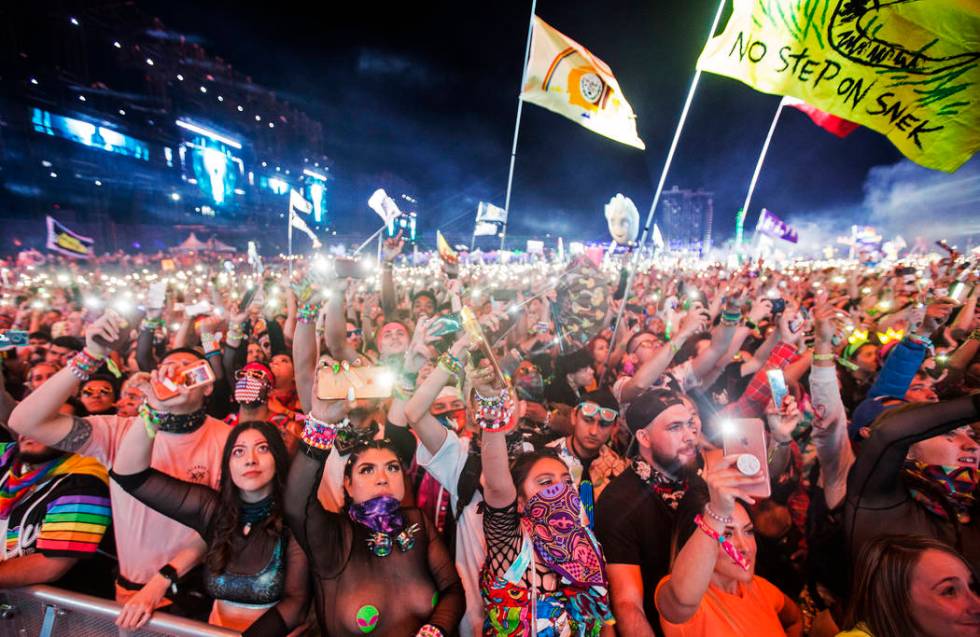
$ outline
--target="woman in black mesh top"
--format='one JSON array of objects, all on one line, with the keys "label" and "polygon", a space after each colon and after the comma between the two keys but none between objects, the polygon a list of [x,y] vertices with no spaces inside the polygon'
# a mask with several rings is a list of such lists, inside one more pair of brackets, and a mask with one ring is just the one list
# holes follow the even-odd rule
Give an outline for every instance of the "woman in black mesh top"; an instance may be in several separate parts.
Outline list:
[{"label": "woman in black mesh top", "polygon": [[[404,468],[390,441],[358,437],[345,425],[348,401],[321,401],[314,394],[300,449],[294,460],[289,475],[286,508],[287,521],[309,558],[316,588],[316,608],[322,633],[334,637],[352,637],[367,634],[390,637],[445,637],[454,633],[466,607],[462,586],[450,555],[436,533],[433,524],[416,508],[402,507],[401,502],[406,493]],[[327,510],[318,498],[317,488],[322,478],[326,456],[331,453],[347,452],[343,481],[345,501],[337,513]]]},{"label": "woman in black mesh top", "polygon": [[196,530],[208,544],[205,560],[205,588],[216,599],[208,622],[254,637],[284,636],[304,621],[309,603],[308,570],[306,555],[284,523],[283,514],[284,483],[288,468],[287,453],[279,431],[269,423],[252,421],[239,424],[230,433],[222,457],[220,488],[217,492],[206,486],[182,481],[150,468],[154,431],[151,422],[130,427],[123,437],[110,474],[123,489],[148,506]]}]

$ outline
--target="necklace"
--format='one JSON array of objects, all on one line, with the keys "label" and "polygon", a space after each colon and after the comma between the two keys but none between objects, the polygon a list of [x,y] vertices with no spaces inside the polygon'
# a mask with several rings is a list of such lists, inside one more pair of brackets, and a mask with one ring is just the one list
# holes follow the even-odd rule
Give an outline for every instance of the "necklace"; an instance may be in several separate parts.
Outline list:
[{"label": "necklace", "polygon": [[267,518],[271,512],[273,501],[272,494],[257,502],[252,503],[240,502],[240,508],[239,521],[244,523],[242,532],[244,536],[248,536],[253,526]]}]

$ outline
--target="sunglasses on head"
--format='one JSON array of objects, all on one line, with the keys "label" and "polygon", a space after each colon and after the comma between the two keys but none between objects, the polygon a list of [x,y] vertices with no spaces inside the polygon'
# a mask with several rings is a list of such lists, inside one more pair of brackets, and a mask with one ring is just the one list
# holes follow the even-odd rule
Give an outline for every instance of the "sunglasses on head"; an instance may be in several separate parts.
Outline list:
[{"label": "sunglasses on head", "polygon": [[618,413],[615,409],[601,407],[597,404],[592,402],[583,402],[578,405],[578,409],[583,417],[588,419],[592,419],[598,416],[604,425],[610,425],[614,423],[618,417]]},{"label": "sunglasses on head", "polygon": [[236,371],[235,376],[236,380],[240,380],[244,378],[251,378],[261,380],[268,382],[268,377],[264,372],[257,370],[245,370],[241,369],[241,370]]}]

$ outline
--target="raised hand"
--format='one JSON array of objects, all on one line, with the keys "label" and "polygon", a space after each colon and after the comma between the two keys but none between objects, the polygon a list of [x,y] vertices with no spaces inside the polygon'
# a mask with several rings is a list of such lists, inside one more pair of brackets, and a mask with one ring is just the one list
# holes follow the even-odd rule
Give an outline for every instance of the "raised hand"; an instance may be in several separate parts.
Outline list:
[{"label": "raised hand", "polygon": [[111,343],[117,340],[125,327],[126,321],[112,310],[108,310],[86,329],[86,348],[90,354],[98,358],[105,358],[111,351]]},{"label": "raised hand", "polygon": [[792,441],[792,434],[801,421],[803,416],[798,407],[795,399],[791,394],[784,397],[783,403],[778,410],[771,400],[766,411],[766,416],[772,438],[776,443],[786,443]]},{"label": "raised hand", "polygon": [[735,467],[739,455],[728,455],[712,466],[705,469],[702,476],[708,487],[710,497],[709,504],[712,511],[716,514],[723,517],[729,517],[733,515],[737,498],[751,505],[755,503],[755,499],[751,496],[744,492],[744,487],[758,482],[759,477],[744,475]]}]

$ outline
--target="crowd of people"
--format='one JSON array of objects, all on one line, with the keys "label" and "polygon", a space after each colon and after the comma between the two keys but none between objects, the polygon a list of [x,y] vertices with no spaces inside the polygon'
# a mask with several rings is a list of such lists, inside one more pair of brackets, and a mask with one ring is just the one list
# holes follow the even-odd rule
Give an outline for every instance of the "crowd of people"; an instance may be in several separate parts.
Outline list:
[{"label": "crowd of people", "polygon": [[726,263],[643,258],[631,273],[632,255],[458,263],[452,257],[411,265],[394,237],[374,265],[318,257],[269,263],[203,256],[166,263],[140,255],[86,263],[12,264],[4,269],[0,312],[1,378],[0,527],[5,531],[0,588],[43,583],[115,599],[123,607],[115,623],[133,631],[161,612],[195,618],[248,635],[641,637],[652,636],[977,637],[980,633],[980,512],[975,494],[980,477],[980,281],[972,260],[954,252],[879,264],[850,262]]}]

